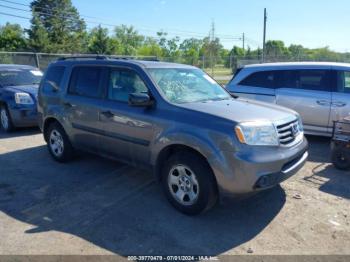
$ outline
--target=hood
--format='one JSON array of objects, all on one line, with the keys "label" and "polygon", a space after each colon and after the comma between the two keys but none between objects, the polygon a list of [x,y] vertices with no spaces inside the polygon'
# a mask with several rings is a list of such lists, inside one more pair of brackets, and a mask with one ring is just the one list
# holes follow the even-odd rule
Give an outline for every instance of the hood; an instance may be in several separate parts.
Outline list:
[{"label": "hood", "polygon": [[24,86],[12,86],[4,87],[8,90],[14,92],[23,92],[31,94],[33,97],[37,97],[38,91],[38,85],[26,85]]},{"label": "hood", "polygon": [[251,121],[264,120],[275,122],[277,122],[293,118],[299,115],[295,111],[282,107],[272,104],[260,102],[253,100],[243,99],[239,98],[237,99],[208,102],[202,102],[183,104],[180,106],[188,109],[216,116],[230,120],[237,123],[240,122],[247,122]]}]

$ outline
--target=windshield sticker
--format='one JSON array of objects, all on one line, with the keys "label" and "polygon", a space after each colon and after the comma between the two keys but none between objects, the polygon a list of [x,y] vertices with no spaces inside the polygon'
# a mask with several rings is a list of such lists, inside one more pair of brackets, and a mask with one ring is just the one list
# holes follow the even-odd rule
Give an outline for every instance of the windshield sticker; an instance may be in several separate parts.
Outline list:
[{"label": "windshield sticker", "polygon": [[43,73],[41,71],[35,70],[31,70],[30,72],[35,76],[43,76]]},{"label": "windshield sticker", "polygon": [[210,83],[215,84],[217,83],[211,78],[211,77],[207,75],[203,75],[205,79],[207,79]]}]

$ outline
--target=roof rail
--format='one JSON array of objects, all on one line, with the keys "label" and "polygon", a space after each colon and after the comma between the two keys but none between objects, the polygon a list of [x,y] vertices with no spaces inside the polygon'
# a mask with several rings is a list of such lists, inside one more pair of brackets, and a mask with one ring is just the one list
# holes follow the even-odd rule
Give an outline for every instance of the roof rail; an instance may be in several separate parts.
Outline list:
[{"label": "roof rail", "polygon": [[[127,56],[109,55],[78,55],[76,56],[69,56],[58,58],[58,61],[74,60],[83,59],[87,59],[106,60],[114,59],[119,60],[138,60],[138,58],[136,55],[135,57],[131,56]],[[156,58],[146,57],[148,58],[144,58],[144,60],[149,61],[156,61],[158,62],[161,61]]]},{"label": "roof rail", "polygon": [[79,56],[70,56],[58,58],[58,61],[72,60],[81,59],[92,59],[101,60],[105,60],[109,59],[109,57],[100,55],[83,55]]}]

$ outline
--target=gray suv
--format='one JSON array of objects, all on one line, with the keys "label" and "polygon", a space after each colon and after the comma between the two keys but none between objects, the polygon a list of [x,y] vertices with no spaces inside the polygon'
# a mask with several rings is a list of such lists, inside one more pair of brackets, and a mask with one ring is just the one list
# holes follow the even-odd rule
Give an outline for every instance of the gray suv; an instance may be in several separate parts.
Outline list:
[{"label": "gray suv", "polygon": [[191,66],[153,61],[144,61],[117,59],[99,56],[91,57],[63,58],[51,64],[47,70],[39,88],[38,109],[40,126],[52,157],[59,162],[65,162],[72,159],[76,150],[87,151],[152,170],[157,180],[161,182],[165,193],[171,204],[185,214],[194,215],[210,208],[217,202],[218,196],[250,193],[273,187],[296,173],[304,164],[308,155],[307,150],[308,144],[304,136],[300,117],[293,111],[274,105],[240,99],[231,95],[200,69]]}]

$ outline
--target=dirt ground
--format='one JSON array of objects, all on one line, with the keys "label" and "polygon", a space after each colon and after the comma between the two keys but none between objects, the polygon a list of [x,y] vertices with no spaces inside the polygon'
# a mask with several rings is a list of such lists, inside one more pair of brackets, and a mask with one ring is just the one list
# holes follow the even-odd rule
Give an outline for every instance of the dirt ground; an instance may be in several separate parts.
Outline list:
[{"label": "dirt ground", "polygon": [[346,254],[350,256],[350,173],[335,170],[329,162],[329,139],[309,137],[310,147],[310,158],[305,167],[296,175],[276,188],[247,199],[227,201],[218,205],[208,213],[195,217],[188,217],[179,213],[170,206],[163,195],[159,185],[154,181],[151,175],[126,165],[94,156],[84,154],[72,163],[62,165],[55,162],[50,158],[41,135],[37,129],[25,129],[9,135],[0,132],[0,254],[73,255],[82,254],[86,255],[115,254],[120,256],[135,255],[197,255],[250,254],[256,255],[271,254]]}]

